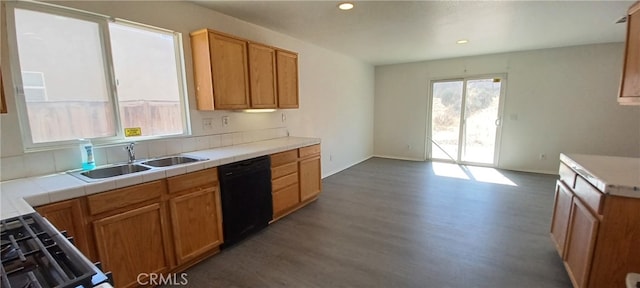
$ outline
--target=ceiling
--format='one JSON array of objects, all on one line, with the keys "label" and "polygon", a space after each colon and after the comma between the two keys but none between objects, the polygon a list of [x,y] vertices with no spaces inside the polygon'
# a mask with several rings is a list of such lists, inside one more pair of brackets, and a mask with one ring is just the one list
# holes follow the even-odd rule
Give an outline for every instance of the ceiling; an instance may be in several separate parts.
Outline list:
[{"label": "ceiling", "polygon": [[[337,10],[338,1],[212,1],[202,0],[195,3],[220,12],[362,60],[375,65],[409,62],[506,52],[597,43],[624,42],[626,25],[615,23],[635,1],[361,1],[355,2],[355,8],[349,11]],[[455,44],[459,39],[469,39],[468,44]]]}]

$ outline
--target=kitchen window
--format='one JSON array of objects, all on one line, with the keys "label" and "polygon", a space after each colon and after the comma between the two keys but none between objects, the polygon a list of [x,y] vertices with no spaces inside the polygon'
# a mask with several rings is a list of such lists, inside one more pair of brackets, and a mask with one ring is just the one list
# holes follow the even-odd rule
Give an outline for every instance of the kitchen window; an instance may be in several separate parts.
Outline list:
[{"label": "kitchen window", "polygon": [[[90,13],[44,4],[19,2],[8,4],[11,65],[16,91],[16,99],[25,149],[32,150],[44,149],[77,143],[78,139],[89,139],[99,144],[125,142],[189,134],[187,108],[184,90],[184,72],[181,35],[175,32]],[[139,128],[141,135],[129,136],[124,131],[128,128]]]}]

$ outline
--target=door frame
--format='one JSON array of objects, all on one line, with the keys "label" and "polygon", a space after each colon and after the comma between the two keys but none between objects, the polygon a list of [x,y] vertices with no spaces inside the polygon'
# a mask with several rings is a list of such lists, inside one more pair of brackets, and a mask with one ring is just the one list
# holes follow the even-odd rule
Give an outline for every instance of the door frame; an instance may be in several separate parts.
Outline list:
[{"label": "door frame", "polygon": [[[504,113],[506,98],[506,94],[508,75],[507,73],[496,73],[492,74],[485,74],[469,76],[436,78],[429,80],[427,108],[428,114],[426,118],[426,128],[425,151],[427,156],[427,160],[434,161],[432,157],[432,124],[433,88],[433,84],[439,82],[444,82],[463,81],[463,93],[461,103],[461,117],[460,121],[458,150],[456,155],[449,155],[457,158],[455,159],[435,159],[435,161],[465,165],[482,166],[497,168],[499,165],[502,137],[502,133],[504,121]],[[466,82],[470,80],[488,79],[490,78],[497,78],[501,79],[501,85],[498,110],[498,116],[496,120],[500,123],[497,125],[496,132],[493,163],[482,163],[463,161],[461,160],[462,152],[462,147],[464,139],[464,130],[466,126],[465,120],[466,100]]]}]

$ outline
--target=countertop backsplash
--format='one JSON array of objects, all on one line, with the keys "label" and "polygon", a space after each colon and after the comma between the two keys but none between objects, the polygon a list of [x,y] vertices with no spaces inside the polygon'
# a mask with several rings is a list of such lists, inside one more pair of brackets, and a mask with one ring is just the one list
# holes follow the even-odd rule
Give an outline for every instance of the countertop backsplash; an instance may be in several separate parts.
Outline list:
[{"label": "countertop backsplash", "polygon": [[[159,140],[131,141],[136,143],[135,149],[136,159],[154,158],[194,151],[241,144],[279,138],[289,136],[285,127],[239,132]],[[63,149],[28,153],[18,156],[0,158],[0,181],[43,175],[72,170],[81,168],[81,156],[77,148],[67,148]],[[94,155],[97,166],[125,162],[129,159],[124,148],[126,144],[106,147],[95,147]]]}]

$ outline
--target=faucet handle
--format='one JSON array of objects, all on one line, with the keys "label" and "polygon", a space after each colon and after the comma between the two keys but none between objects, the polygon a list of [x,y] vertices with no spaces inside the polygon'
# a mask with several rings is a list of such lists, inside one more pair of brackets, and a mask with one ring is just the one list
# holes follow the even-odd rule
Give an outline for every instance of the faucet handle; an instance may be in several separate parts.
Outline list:
[{"label": "faucet handle", "polygon": [[128,143],[124,148],[124,149],[129,151],[133,150],[135,146],[135,142],[130,142],[132,143]]},{"label": "faucet handle", "polygon": [[136,143],[132,142],[130,143],[124,147],[124,151],[125,149],[128,153],[128,163],[130,164],[134,162],[135,160],[135,152],[134,148],[135,144]]}]

